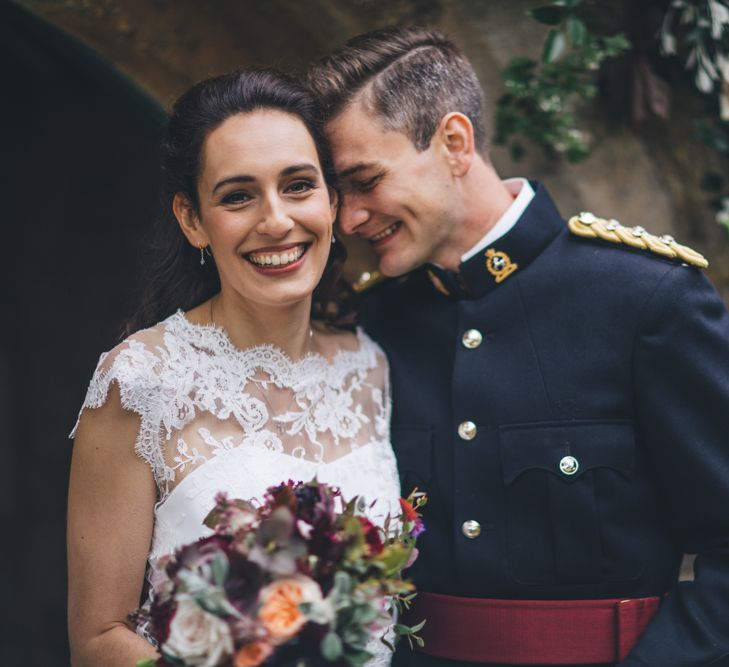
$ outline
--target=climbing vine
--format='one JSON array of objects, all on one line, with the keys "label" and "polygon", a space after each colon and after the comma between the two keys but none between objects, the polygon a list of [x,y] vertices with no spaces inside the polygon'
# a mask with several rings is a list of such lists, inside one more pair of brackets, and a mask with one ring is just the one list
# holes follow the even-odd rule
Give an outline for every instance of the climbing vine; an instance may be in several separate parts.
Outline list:
[{"label": "climbing vine", "polygon": [[[591,149],[591,135],[581,124],[576,112],[585,101],[597,97],[600,69],[610,60],[636,50],[623,30],[605,30],[604,25],[612,25],[615,3],[584,0],[553,0],[526,13],[546,28],[540,59],[513,58],[501,73],[506,92],[498,101],[495,117],[495,143],[507,146],[515,159],[523,157],[529,143],[539,146],[550,157],[561,157],[570,162],[578,162],[588,157]],[[715,99],[715,113],[710,119],[695,122],[696,137],[724,157],[729,168],[729,0],[666,0],[660,24],[653,36],[655,54],[660,58],[681,59],[697,90]],[[709,173],[703,178],[706,185],[715,195],[711,201],[718,222],[729,228],[729,187],[723,174]],[[655,94],[648,104],[653,112],[665,117],[669,114],[668,95],[663,100],[661,90],[669,86],[652,72],[643,72]]]}]

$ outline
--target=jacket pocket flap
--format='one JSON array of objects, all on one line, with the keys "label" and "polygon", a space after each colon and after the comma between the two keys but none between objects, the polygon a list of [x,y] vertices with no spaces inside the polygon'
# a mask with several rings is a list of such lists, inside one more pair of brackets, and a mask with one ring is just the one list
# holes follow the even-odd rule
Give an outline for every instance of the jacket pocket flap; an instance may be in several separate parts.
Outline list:
[{"label": "jacket pocket flap", "polygon": [[505,425],[499,428],[500,451],[505,484],[510,484],[523,472],[533,469],[540,469],[550,472],[568,482],[578,479],[588,470],[604,467],[616,470],[627,477],[632,476],[635,462],[635,438],[633,424],[630,420],[586,421],[547,422]]}]

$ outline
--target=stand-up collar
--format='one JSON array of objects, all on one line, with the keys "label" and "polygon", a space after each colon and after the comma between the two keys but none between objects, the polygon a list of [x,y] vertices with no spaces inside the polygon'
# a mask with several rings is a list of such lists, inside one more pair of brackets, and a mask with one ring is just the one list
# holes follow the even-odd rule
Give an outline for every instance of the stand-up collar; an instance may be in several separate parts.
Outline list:
[{"label": "stand-up collar", "polygon": [[532,182],[535,193],[533,198],[514,227],[507,233],[466,261],[460,264],[458,272],[450,271],[431,264],[427,271],[433,285],[443,294],[457,298],[480,298],[521,271],[542,252],[564,227],[565,225],[555,205],[541,184]]}]

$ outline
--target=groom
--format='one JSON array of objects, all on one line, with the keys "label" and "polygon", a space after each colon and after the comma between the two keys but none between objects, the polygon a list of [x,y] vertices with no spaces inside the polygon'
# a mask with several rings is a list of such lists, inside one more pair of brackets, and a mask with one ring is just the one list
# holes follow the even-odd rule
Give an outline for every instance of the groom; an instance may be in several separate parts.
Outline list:
[{"label": "groom", "polygon": [[[368,240],[378,257],[380,272],[391,279],[367,291],[362,314],[364,325],[389,354],[394,399],[393,438],[405,491],[416,485],[430,495],[420,556],[412,574],[420,592],[409,620],[426,619],[423,650],[398,652],[399,665],[442,667],[463,661],[487,664],[618,664],[622,667],[680,667],[729,664],[729,315],[699,268],[706,262],[699,254],[667,237],[657,238],[628,220],[623,224],[582,213],[565,223],[542,184],[521,179],[501,180],[489,159],[482,92],[470,62],[437,31],[409,28],[374,32],[356,38],[312,69],[309,81],[329,111],[327,127],[341,184],[340,229]],[[676,583],[683,553],[697,553],[695,581]]]}]

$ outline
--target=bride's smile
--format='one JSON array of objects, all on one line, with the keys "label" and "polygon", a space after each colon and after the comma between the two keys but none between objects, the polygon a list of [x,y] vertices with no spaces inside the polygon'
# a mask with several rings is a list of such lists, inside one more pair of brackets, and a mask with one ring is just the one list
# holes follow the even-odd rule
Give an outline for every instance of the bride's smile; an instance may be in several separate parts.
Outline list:
[{"label": "bride's smile", "polygon": [[297,269],[301,264],[301,260],[310,245],[306,243],[295,243],[277,247],[263,248],[245,254],[244,256],[264,273],[276,275],[285,272]]}]

